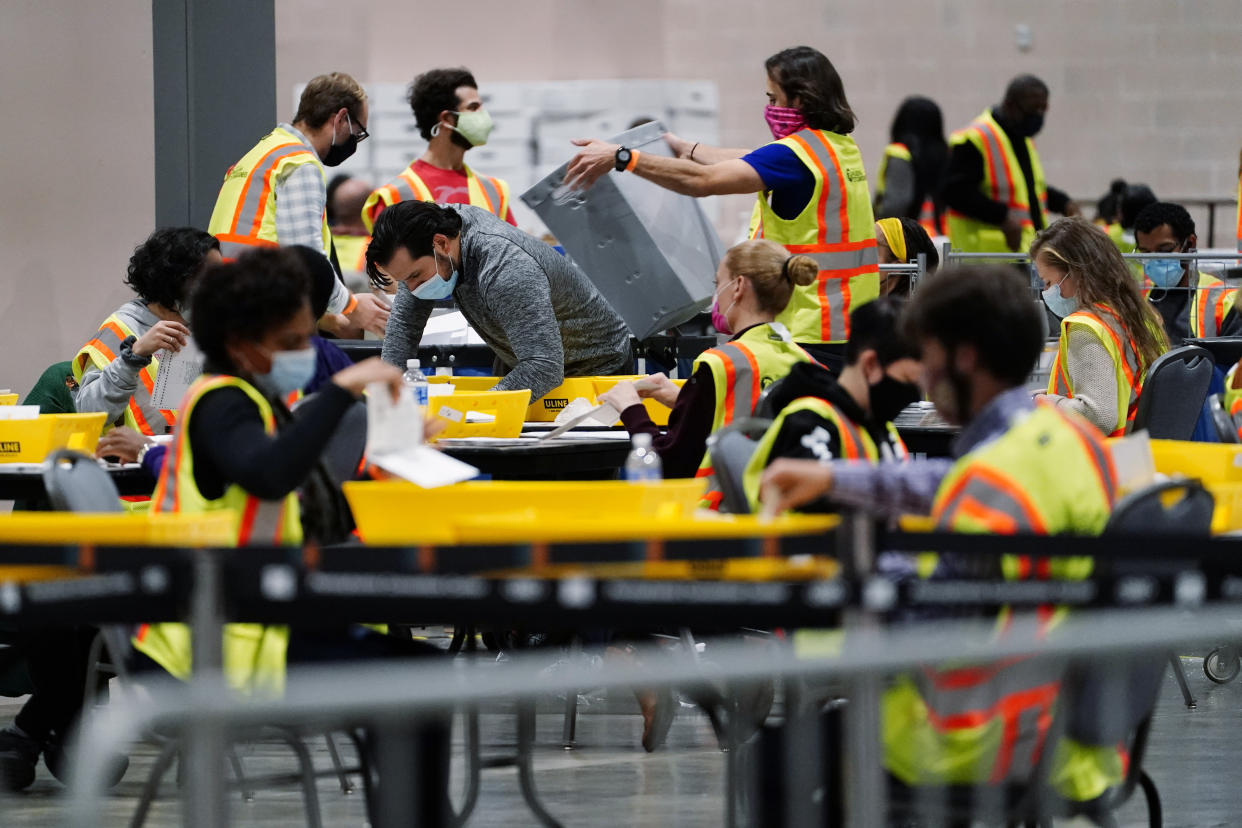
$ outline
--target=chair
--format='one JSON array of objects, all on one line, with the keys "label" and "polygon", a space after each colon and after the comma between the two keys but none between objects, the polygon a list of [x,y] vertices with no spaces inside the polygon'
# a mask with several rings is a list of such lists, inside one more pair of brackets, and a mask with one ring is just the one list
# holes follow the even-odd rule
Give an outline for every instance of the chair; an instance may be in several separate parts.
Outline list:
[{"label": "chair", "polygon": [[1233,419],[1224,408],[1221,395],[1210,395],[1207,400],[1207,405],[1210,417],[1215,428],[1216,436],[1220,443],[1240,443],[1238,428]]},{"label": "chair", "polygon": [[108,474],[94,458],[74,450],[62,449],[54,452],[45,460],[42,472],[43,482],[53,509],[59,511],[88,512],[123,512],[118,490]]},{"label": "chair", "polygon": [[712,464],[714,474],[722,492],[721,511],[734,514],[748,514],[751,510],[743,484],[745,470],[754,452],[757,442],[771,425],[771,420],[759,418],[743,418],[713,433],[708,440],[708,451]]},{"label": "chair", "polygon": [[1192,435],[1209,388],[1215,363],[1207,350],[1196,346],[1184,346],[1170,351],[1158,358],[1147,370],[1142,392],[1139,397],[1133,431],[1147,430],[1152,439],[1188,440]]}]

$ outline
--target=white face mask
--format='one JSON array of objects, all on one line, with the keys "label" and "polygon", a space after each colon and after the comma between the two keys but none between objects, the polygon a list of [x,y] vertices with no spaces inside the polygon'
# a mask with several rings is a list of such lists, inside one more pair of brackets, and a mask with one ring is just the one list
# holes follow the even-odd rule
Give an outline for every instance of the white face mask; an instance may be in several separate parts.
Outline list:
[{"label": "white face mask", "polygon": [[1045,289],[1042,293],[1044,301],[1052,312],[1059,318],[1065,318],[1077,310],[1080,304],[1076,297],[1066,297],[1061,294],[1061,281]]}]

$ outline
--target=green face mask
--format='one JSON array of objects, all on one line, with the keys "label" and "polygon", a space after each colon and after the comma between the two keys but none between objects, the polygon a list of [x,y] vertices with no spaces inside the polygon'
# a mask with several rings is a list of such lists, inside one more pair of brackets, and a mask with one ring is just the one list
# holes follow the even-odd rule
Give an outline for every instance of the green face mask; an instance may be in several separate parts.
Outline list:
[{"label": "green face mask", "polygon": [[493,128],[493,122],[489,113],[483,109],[459,112],[457,126],[448,128],[453,129],[473,147],[485,145]]}]

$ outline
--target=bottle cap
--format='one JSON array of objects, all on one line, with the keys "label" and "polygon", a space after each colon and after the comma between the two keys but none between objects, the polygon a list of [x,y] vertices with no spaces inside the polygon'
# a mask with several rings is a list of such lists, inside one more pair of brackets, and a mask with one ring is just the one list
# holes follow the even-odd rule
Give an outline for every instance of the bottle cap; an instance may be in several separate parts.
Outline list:
[{"label": "bottle cap", "polygon": [[412,359],[407,359],[406,364],[407,369],[416,368],[421,368],[421,364],[420,359],[414,358],[410,358]]},{"label": "bottle cap", "polygon": [[645,433],[640,433],[632,436],[632,445],[637,448],[650,448],[652,444],[652,435]]}]

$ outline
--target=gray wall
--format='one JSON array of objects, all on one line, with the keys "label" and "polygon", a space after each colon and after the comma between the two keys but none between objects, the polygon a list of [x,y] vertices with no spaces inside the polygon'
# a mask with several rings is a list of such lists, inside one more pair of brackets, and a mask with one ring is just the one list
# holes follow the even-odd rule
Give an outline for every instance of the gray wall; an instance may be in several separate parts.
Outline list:
[{"label": "gray wall", "polygon": [[121,281],[132,249],[153,227],[153,140],[151,42],[151,0],[111,0],[99,3],[37,0],[4,0],[0,5],[0,108],[4,115],[4,150],[0,162],[0,251],[0,347],[4,356],[0,385],[25,394],[47,364],[71,358],[107,315],[131,294]]}]

